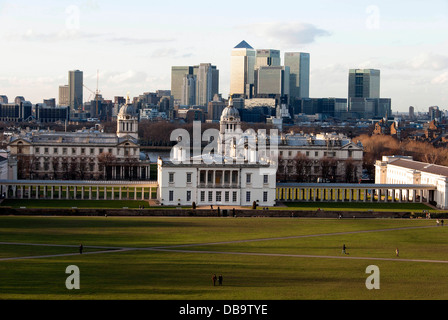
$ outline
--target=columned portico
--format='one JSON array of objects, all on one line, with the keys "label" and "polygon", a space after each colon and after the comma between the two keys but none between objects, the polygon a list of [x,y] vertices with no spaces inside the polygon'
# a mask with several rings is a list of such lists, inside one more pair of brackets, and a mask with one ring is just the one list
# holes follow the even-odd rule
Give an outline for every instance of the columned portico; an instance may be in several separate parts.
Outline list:
[{"label": "columned portico", "polygon": [[[386,203],[391,202],[417,202],[430,201],[429,197],[430,191],[436,190],[436,187],[432,185],[401,185],[386,184],[382,185],[372,184],[333,184],[311,183],[279,183],[277,186],[277,201],[311,201],[316,202],[320,201],[345,202],[382,202]],[[428,196],[423,197],[424,192],[427,192]]]},{"label": "columned portico", "polygon": [[4,191],[4,198],[9,199],[62,199],[101,200],[116,199],[115,192],[119,189],[119,199],[122,199],[123,188],[125,188],[125,198],[129,200],[137,200],[139,192],[141,200],[148,200],[155,199],[154,194],[159,187],[157,181],[77,181],[55,180],[0,180],[0,185]]}]

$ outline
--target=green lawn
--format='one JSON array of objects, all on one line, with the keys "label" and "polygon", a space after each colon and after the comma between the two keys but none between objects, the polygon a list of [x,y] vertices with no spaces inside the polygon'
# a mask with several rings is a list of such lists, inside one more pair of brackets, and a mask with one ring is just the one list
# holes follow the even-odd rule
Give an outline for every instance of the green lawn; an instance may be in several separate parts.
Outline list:
[{"label": "green lawn", "polygon": [[140,206],[149,207],[147,201],[135,200],[56,200],[12,199],[7,199],[2,202],[0,206],[6,207],[19,208],[21,207],[32,208],[95,208],[116,209],[125,207],[130,208],[139,208]]},{"label": "green lawn", "polygon": [[[28,217],[0,216],[0,242],[68,245],[68,247],[56,247],[4,244],[0,246],[0,299],[77,299],[228,300],[369,299],[380,300],[389,299],[408,300],[431,299],[448,299],[447,263],[400,261],[395,256],[395,248],[400,247],[400,259],[448,260],[448,227],[435,227],[435,221],[423,219],[345,219],[263,218],[99,217]],[[370,264],[380,267],[381,290],[369,290],[365,287],[366,269]],[[70,265],[78,265],[81,275],[81,290],[67,290],[65,268]],[[77,255],[80,242],[90,252],[103,249],[88,246],[140,248],[127,251]],[[75,255],[49,257],[21,260],[1,260],[5,258],[54,254],[59,255],[64,253]],[[192,245],[177,247],[178,251],[151,251],[144,248],[184,244]],[[224,286],[214,288],[211,284],[212,273],[224,275]],[[345,256],[340,253],[343,242],[347,245],[349,255]],[[363,257],[369,260],[353,260],[346,257]],[[315,257],[286,256],[288,255],[311,255]],[[406,227],[426,227],[430,228],[398,229]],[[260,241],[243,242],[257,239],[264,239]]]}]

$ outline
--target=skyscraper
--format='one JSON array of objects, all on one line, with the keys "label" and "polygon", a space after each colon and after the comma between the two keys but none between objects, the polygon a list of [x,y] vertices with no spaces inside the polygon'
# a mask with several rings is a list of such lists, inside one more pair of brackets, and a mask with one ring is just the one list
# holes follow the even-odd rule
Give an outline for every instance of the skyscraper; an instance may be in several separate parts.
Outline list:
[{"label": "skyscraper", "polygon": [[290,72],[289,67],[285,66],[261,66],[255,70],[255,92],[257,96],[270,95],[275,95],[279,97],[284,96],[288,96],[290,91]]},{"label": "skyscraper", "polygon": [[183,105],[195,105],[196,103],[196,76],[194,75],[189,74],[185,74],[183,79],[182,90],[182,95],[180,104]]},{"label": "skyscraper", "polygon": [[254,81],[254,71],[256,55],[256,51],[244,40],[233,48],[231,54],[231,68],[230,89],[230,93],[235,96],[237,95],[241,97],[248,98],[252,97]]},{"label": "skyscraper", "polygon": [[202,63],[195,66],[173,66],[171,74],[171,94],[174,98],[175,104],[198,105],[207,106],[207,103],[212,100],[215,94],[219,93],[219,70],[214,66],[209,63]]},{"label": "skyscraper", "polygon": [[69,96],[70,108],[72,111],[75,110],[82,109],[83,101],[83,72],[78,70],[73,70],[75,71],[69,71]]},{"label": "skyscraper", "polygon": [[256,53],[255,70],[262,66],[280,66],[281,64],[280,54],[280,50],[268,49],[258,49],[257,48]]},{"label": "skyscraper", "polygon": [[175,104],[179,104],[181,102],[183,89],[182,89],[184,81],[184,76],[187,75],[193,75],[193,67],[191,66],[172,66],[171,71],[171,95],[173,96]]},{"label": "skyscraper", "polygon": [[212,101],[214,95],[219,93],[219,70],[214,66],[209,63],[202,63],[198,66],[195,66],[196,82],[196,105],[207,106],[208,102]]},{"label": "skyscraper", "polygon": [[309,98],[310,68],[310,54],[301,52],[286,52],[284,58],[284,65],[289,67],[290,71],[290,83],[289,87],[290,93],[290,101],[294,101],[295,98]]},{"label": "skyscraper", "polygon": [[62,85],[64,86],[59,86],[59,105],[62,106],[69,106],[70,104],[70,93],[69,86],[67,85]]},{"label": "skyscraper", "polygon": [[380,98],[380,70],[374,69],[349,69],[349,79],[348,98]]}]

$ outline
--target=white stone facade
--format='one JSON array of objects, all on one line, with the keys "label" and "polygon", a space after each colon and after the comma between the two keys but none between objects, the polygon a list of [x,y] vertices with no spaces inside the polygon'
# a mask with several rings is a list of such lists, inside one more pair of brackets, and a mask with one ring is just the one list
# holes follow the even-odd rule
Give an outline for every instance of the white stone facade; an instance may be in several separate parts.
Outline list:
[{"label": "white stone facade", "polygon": [[[400,184],[431,185],[435,187],[435,190],[427,190],[422,192],[421,196],[428,201],[434,203],[440,209],[448,209],[448,200],[447,196],[448,188],[448,167],[439,165],[420,162],[412,160],[412,157],[392,156],[384,156],[382,160],[378,160],[375,165],[376,169],[375,182],[377,184]],[[412,200],[413,194],[409,195],[409,199]]]}]

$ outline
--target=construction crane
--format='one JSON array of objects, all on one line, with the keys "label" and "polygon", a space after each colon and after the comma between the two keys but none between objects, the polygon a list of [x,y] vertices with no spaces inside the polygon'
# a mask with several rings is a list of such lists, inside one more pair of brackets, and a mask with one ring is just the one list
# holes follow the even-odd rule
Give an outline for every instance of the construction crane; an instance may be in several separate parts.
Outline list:
[{"label": "construction crane", "polygon": [[98,116],[98,100],[100,92],[98,89],[98,78],[99,80],[98,69],[97,72],[97,84],[95,93],[94,91],[93,91],[89,88],[83,84],[83,86],[87,89],[92,93],[95,95],[96,107],[96,111],[95,115]]}]

